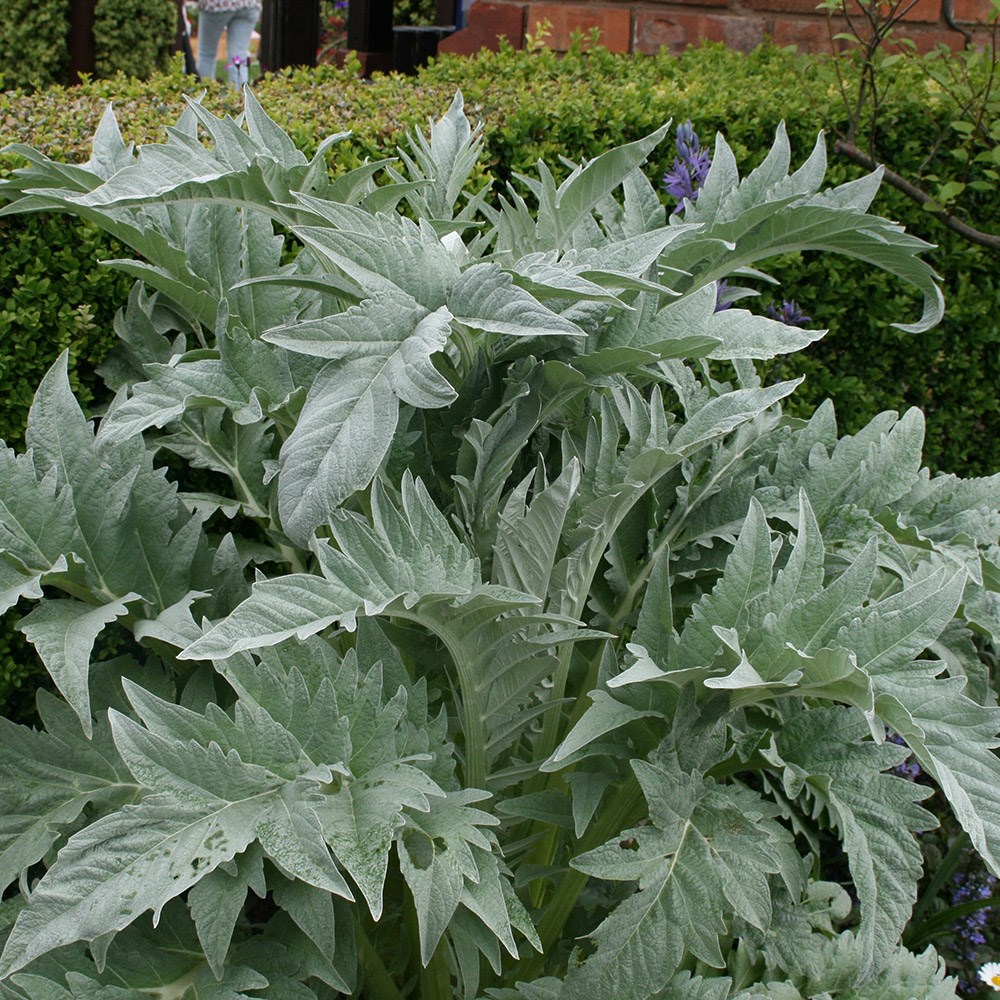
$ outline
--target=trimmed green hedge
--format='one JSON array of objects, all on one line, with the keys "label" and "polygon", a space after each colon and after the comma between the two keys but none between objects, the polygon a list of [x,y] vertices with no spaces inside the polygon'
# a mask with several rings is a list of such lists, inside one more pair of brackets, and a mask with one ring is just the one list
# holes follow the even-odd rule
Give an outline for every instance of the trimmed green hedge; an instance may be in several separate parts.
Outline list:
[{"label": "trimmed green hedge", "polygon": [[138,77],[148,77],[155,71],[164,71],[168,68],[174,47],[177,27],[177,10],[172,0],[97,0],[95,7],[94,35],[95,39],[95,76],[110,77],[117,73]]},{"label": "trimmed green hedge", "polygon": [[[356,135],[333,150],[331,167],[338,171],[392,152],[400,133],[440,113],[460,86],[471,117],[484,119],[489,171],[502,184],[543,157],[580,159],[648,133],[668,119],[693,121],[703,140],[722,129],[745,167],[751,167],[769,146],[778,122],[785,120],[798,159],[809,153],[819,129],[844,118],[830,64],[767,46],[748,56],[708,45],[677,57],[627,57],[598,50],[568,54],[507,52],[441,59],[413,78],[386,75],[366,84],[330,66],[265,78],[255,91],[268,112],[278,113],[300,147],[310,154],[324,135],[350,127]],[[939,246],[928,257],[945,279],[946,315],[939,327],[921,337],[902,333],[888,324],[915,318],[920,305],[898,282],[846,258],[792,256],[771,269],[783,284],[760,299],[762,309],[773,296],[796,299],[817,324],[832,329],[824,341],[780,364],[780,375],[806,373],[807,383],[795,398],[803,413],[828,395],[836,401],[840,425],[855,430],[882,409],[920,405],[928,415],[927,460],[931,466],[971,476],[1000,470],[1000,271],[996,255],[962,241],[897,192],[884,187],[874,208]],[[113,339],[111,318],[126,296],[128,281],[95,261],[120,255],[110,239],[77,222],[41,217],[4,219],[0,240],[0,367],[6,391],[0,394],[0,437],[19,438],[32,389],[61,347],[69,346],[78,385],[88,401],[101,391],[94,369]],[[191,84],[176,61],[170,72],[145,82],[118,78],[68,90],[0,94],[0,142],[28,141],[58,158],[87,158],[90,137],[108,100],[114,99],[123,132],[136,143],[154,141],[179,113]],[[897,151],[896,169],[905,174],[924,155],[919,142],[938,122],[956,118],[939,91],[906,66],[886,102],[883,148]],[[25,659],[0,626],[0,703],[26,673]],[[994,191],[974,194],[971,209],[979,228],[1000,232],[1000,201]],[[209,88],[204,101],[215,112],[239,112],[239,94],[219,84]],[[860,172],[846,163],[832,162],[829,180],[835,183]],[[674,152],[666,143],[650,167],[655,174],[667,170]],[[951,168],[945,149],[936,170],[943,179]]]},{"label": "trimmed green hedge", "polygon": [[[69,69],[70,0],[4,0],[0,23],[0,52],[4,53],[0,67],[0,86],[11,88],[35,89],[67,83]],[[122,73],[144,78],[168,68],[175,41],[178,12],[173,0],[96,0],[94,13],[95,75],[100,78]]]},{"label": "trimmed green hedge", "polygon": [[93,262],[110,254],[123,255],[105,235],[89,225],[67,226],[64,218],[44,214],[26,219],[0,219],[0,241],[3,264],[0,273],[0,330],[3,338],[0,353],[0,426],[3,438],[11,443],[18,439],[38,382],[38,375],[63,348],[70,350],[74,387],[85,404],[92,401],[97,382],[93,371],[107,353],[114,315],[133,282],[126,276],[106,268],[95,267]]},{"label": "trimmed green hedge", "polygon": [[69,63],[69,0],[5,0],[0,26],[0,50],[5,54],[0,68],[0,80],[5,87],[43,87],[66,79]]}]

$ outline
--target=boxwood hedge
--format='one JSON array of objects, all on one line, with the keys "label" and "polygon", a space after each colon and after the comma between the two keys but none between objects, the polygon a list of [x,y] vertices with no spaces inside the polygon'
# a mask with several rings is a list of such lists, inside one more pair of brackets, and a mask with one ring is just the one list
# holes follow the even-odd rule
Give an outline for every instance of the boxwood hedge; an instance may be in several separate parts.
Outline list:
[{"label": "boxwood hedge", "polygon": [[[3,0],[0,22],[0,82],[3,86],[35,89],[67,81],[70,69],[69,34],[70,0]],[[177,11],[174,0],[94,0],[95,76],[106,77],[121,72],[147,77],[155,70],[166,70],[175,41]]]}]

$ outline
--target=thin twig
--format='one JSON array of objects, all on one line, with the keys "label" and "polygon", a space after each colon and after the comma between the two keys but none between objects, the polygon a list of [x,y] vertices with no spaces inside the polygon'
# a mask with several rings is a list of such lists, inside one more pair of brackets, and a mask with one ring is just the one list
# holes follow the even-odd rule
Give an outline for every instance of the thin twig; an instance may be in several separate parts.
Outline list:
[{"label": "thin twig", "polygon": [[[919,204],[930,206],[930,211],[945,227],[955,232],[970,242],[994,250],[1000,250],[1000,236],[982,232],[966,224],[938,205],[932,197],[919,187],[903,178],[894,171],[882,164],[885,181]],[[835,151],[845,156],[853,162],[868,169],[875,169],[879,164],[852,143],[837,140],[834,145]]]}]

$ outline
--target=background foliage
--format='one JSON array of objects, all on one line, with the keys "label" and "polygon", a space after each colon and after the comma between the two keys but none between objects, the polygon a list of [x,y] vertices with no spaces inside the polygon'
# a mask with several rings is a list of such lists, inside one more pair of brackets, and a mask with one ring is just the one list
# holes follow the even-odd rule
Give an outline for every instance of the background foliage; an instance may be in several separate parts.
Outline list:
[{"label": "background foliage", "polygon": [[[473,59],[447,58],[422,71],[414,81],[388,76],[364,85],[329,65],[262,81],[257,92],[266,109],[283,108],[297,143],[308,155],[325,132],[348,127],[358,131],[343,151],[344,167],[390,152],[404,129],[423,122],[461,84],[472,116],[484,119],[488,169],[501,182],[530,168],[537,159],[584,158],[645,133],[667,118],[691,118],[702,137],[722,128],[744,165],[756,163],[779,121],[786,118],[791,141],[806,144],[818,128],[836,122],[844,109],[829,65],[768,47],[748,56],[709,46],[679,56],[636,59],[595,51],[558,58],[551,52],[483,54]],[[1000,368],[997,261],[989,251],[965,244],[898,193],[883,187],[874,208],[939,245],[929,259],[945,280],[946,317],[938,329],[916,338],[890,328],[889,321],[913,305],[882,276],[857,263],[790,258],[782,265],[780,297],[795,297],[816,323],[836,331],[811,354],[789,358],[788,369],[808,374],[801,405],[808,408],[830,395],[837,401],[847,430],[857,429],[884,405],[924,407],[929,425],[927,460],[932,467],[981,474],[1000,465]],[[0,139],[23,141],[31,134],[51,156],[79,157],[106,101],[114,94],[126,137],[143,142],[159,136],[164,114],[179,111],[187,82],[178,71],[145,83],[95,82],[79,91],[0,96]],[[951,112],[946,99],[917,72],[902,66],[896,86],[887,99],[885,145],[897,151],[897,170],[923,156],[918,136]],[[1000,226],[1000,202],[988,192],[972,193],[969,204],[985,228]],[[215,111],[236,111],[236,96],[213,92],[206,102]],[[861,171],[832,159],[830,180],[838,182]],[[661,151],[652,168],[662,171],[669,165],[669,155]],[[948,149],[939,153],[941,176],[949,169]]]},{"label": "background foliage", "polygon": [[[0,49],[3,53],[0,77],[3,87],[33,90],[66,82],[69,65],[69,0],[5,0],[0,25]],[[143,78],[167,68],[173,47],[176,27],[176,9],[171,0],[97,0],[95,7],[95,72],[98,77],[108,77],[120,73]]]},{"label": "background foliage", "polygon": [[5,87],[41,88],[64,80],[68,67],[69,0],[9,0],[4,6],[4,15],[0,20],[0,49],[4,54],[0,77]]},{"label": "background foliage", "polygon": [[163,71],[168,67],[174,46],[177,18],[176,10],[173,4],[163,0],[98,0],[95,9],[95,74],[99,77],[110,77],[117,73],[142,78],[149,76],[155,70]]}]

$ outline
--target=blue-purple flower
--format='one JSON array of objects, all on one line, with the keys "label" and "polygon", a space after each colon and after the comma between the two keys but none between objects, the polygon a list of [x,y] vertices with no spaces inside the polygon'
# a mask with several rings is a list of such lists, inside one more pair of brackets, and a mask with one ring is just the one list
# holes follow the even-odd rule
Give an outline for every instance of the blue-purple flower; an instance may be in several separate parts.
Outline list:
[{"label": "blue-purple flower", "polygon": [[776,308],[773,303],[767,306],[765,311],[768,316],[789,326],[803,326],[813,318],[807,315],[793,298],[781,302],[780,308]]},{"label": "blue-purple flower", "polygon": [[[952,899],[954,905],[969,901],[989,899],[993,895],[996,885],[996,876],[984,871],[980,873],[961,873],[955,880],[957,884]],[[965,915],[956,922],[955,929],[959,931],[966,942],[971,945],[980,946],[987,942],[983,933],[987,925],[989,907],[984,907]]]},{"label": "blue-purple flower", "polygon": [[236,55],[227,66],[229,73],[231,83],[240,87],[249,82],[249,74],[250,58]]},{"label": "blue-purple flower", "polygon": [[711,163],[711,158],[708,150],[702,149],[698,137],[690,120],[678,126],[675,143],[677,155],[670,170],[664,175],[662,185],[667,194],[679,200],[674,210],[675,214],[683,209],[686,199],[692,202],[696,200],[707,176]]},{"label": "blue-purple flower", "polygon": [[[990,924],[990,907],[981,907],[963,915],[951,927],[955,935],[960,958],[967,963],[976,963],[979,959],[979,951],[987,942],[986,932]],[[955,886],[951,899],[952,905],[987,899],[994,895],[997,885],[996,877],[984,869],[980,868],[957,873],[953,880]],[[961,992],[968,993],[975,990],[974,984],[961,980],[960,985]],[[999,990],[1000,984],[985,980]],[[1000,974],[1000,965],[996,970]]]},{"label": "blue-purple flower", "polygon": [[[919,763],[913,758],[912,753],[909,757],[898,765],[891,769],[891,773],[903,778],[913,781],[917,780],[923,773]],[[886,741],[909,749],[905,739],[886,728]],[[772,315],[772,319],[781,317]],[[804,317],[807,322],[809,317]],[[774,307],[768,307],[769,311]]]},{"label": "blue-purple flower", "polygon": [[734,300],[731,296],[727,279],[720,279],[716,285],[716,302],[714,311],[717,313],[727,310],[731,307]]}]

